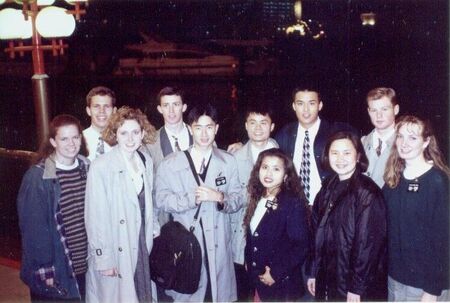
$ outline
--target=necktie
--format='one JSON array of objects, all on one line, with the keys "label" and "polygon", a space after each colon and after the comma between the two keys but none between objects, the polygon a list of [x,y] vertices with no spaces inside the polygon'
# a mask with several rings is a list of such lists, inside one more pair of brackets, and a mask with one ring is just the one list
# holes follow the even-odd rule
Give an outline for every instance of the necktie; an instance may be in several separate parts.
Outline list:
[{"label": "necktie", "polygon": [[306,198],[309,200],[310,190],[310,149],[309,134],[308,130],[306,130],[303,144],[302,157],[301,165],[300,170],[300,177],[303,187]]},{"label": "necktie", "polygon": [[174,144],[176,151],[181,151],[180,144],[179,146],[178,138],[174,136],[171,137],[174,139]]},{"label": "necktie", "polygon": [[96,150],[96,156],[103,154],[104,154],[104,141],[101,136],[100,138],[99,136],[99,138]]},{"label": "necktie", "polygon": [[378,140],[378,145],[376,149],[376,152],[377,156],[380,156],[382,148],[382,141],[379,137]]},{"label": "necktie", "polygon": [[206,168],[205,162],[205,158],[203,158],[201,164],[199,174],[201,175],[205,172]]}]

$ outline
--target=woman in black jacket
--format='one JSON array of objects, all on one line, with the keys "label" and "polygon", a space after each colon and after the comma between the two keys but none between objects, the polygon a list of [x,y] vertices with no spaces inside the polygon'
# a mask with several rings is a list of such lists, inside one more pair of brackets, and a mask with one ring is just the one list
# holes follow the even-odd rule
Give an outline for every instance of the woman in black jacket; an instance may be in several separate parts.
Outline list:
[{"label": "woman in black jacket", "polygon": [[385,267],[386,235],[386,209],[381,190],[371,179],[363,174],[369,164],[360,140],[357,136],[349,132],[338,132],[328,140],[322,159],[322,164],[332,169],[335,173],[326,179],[314,202],[311,224],[315,238],[310,267],[310,277],[308,281],[308,289],[317,301],[341,301],[358,302],[364,300],[386,300],[386,271]]},{"label": "woman in black jacket", "polygon": [[245,260],[250,282],[254,289],[255,301],[298,301],[303,294],[302,279],[300,268],[305,259],[309,245],[306,201],[296,171],[292,162],[281,150],[274,148],[260,153],[249,180],[249,205],[243,222],[247,227],[247,243],[245,251]]}]

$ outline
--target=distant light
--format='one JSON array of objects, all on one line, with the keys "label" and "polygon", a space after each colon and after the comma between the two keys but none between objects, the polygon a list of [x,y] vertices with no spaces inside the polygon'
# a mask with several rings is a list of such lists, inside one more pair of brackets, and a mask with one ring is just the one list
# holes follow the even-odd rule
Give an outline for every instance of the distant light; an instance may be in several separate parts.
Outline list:
[{"label": "distant light", "polygon": [[38,0],[37,3],[38,6],[48,6],[52,5],[55,1],[56,0]]},{"label": "distant light", "polygon": [[[37,5],[40,6],[46,6],[51,5],[56,1],[54,0],[37,0]],[[15,0],[13,1],[17,3],[21,5],[25,2],[22,0]],[[30,0],[32,1],[27,0],[26,3],[35,2],[35,0]],[[0,3],[1,5],[1,0]],[[4,0],[3,2],[5,2]]]},{"label": "distant light", "polygon": [[65,0],[68,4],[75,5],[77,1],[78,2],[88,2],[88,0]]},{"label": "distant light", "polygon": [[360,15],[361,23],[362,21],[362,26],[375,26],[376,22],[376,14],[371,12],[367,13],[363,13]]},{"label": "distant light", "polygon": [[71,35],[74,31],[76,25],[74,16],[67,13],[67,10],[59,7],[51,6],[43,9],[39,12],[36,18],[36,27],[40,35],[45,38],[50,38],[67,37]]},{"label": "distant light", "polygon": [[21,10],[11,8],[7,8],[0,11],[0,39],[8,40],[9,39],[29,39],[32,35],[32,26],[30,18],[26,21],[23,14]]}]

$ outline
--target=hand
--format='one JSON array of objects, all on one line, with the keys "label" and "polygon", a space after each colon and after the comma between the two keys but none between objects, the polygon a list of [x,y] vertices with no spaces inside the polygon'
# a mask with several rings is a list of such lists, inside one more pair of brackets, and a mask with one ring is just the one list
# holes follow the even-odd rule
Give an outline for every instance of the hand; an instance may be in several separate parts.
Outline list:
[{"label": "hand", "polygon": [[266,284],[264,285],[270,286],[274,284],[275,282],[270,273],[270,267],[266,266],[265,269],[265,273],[263,275],[259,275],[259,276],[261,283]]},{"label": "hand", "polygon": [[223,203],[223,193],[205,186],[199,186],[195,191],[195,196],[197,201],[201,202],[206,201],[216,201],[220,203]]},{"label": "hand", "polygon": [[421,299],[422,302],[436,302],[437,300],[437,296],[429,294],[430,293],[424,292]]},{"label": "hand", "polygon": [[118,275],[118,272],[116,268],[112,268],[112,269],[105,270],[101,270],[99,271],[101,275],[105,276],[114,277]]},{"label": "hand", "polygon": [[307,281],[307,285],[308,291],[312,294],[310,295],[315,296],[315,287],[316,279],[314,278],[309,278]]},{"label": "hand", "polygon": [[360,295],[355,294],[350,292],[347,292],[347,302],[360,302]]},{"label": "hand", "polygon": [[45,282],[47,286],[52,287],[53,287],[54,283],[54,279],[52,278],[48,278],[50,279],[46,279]]},{"label": "hand", "polygon": [[239,150],[243,147],[243,144],[240,142],[235,142],[237,143],[230,144],[227,149],[227,152],[232,153],[234,153]]}]

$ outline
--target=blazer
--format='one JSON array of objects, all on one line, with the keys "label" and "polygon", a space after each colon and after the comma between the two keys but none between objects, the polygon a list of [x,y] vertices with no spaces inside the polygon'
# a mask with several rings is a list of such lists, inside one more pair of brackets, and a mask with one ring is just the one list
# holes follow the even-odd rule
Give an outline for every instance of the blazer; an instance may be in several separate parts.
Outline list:
[{"label": "blazer", "polygon": [[[194,233],[201,246],[203,259],[199,288],[194,294],[183,294],[172,291],[165,291],[176,301],[182,301],[199,302],[204,300],[207,284],[207,274],[205,264],[209,269],[212,296],[213,302],[228,302],[236,300],[236,283],[232,257],[230,213],[237,211],[242,205],[242,190],[238,177],[238,171],[236,161],[232,155],[213,146],[211,157],[204,182],[205,186],[219,190],[224,193],[224,208],[217,207],[217,202],[201,202],[201,209]],[[155,186],[156,193],[155,198],[157,207],[172,214],[174,220],[179,222],[188,229],[191,225],[197,208],[195,196],[195,190],[198,186],[193,175],[186,156],[183,151],[172,153],[164,159],[158,167]],[[205,254],[207,254],[208,263],[206,263]],[[202,228],[198,223],[202,222]]]},{"label": "blazer", "polygon": [[[276,210],[268,209],[267,210],[256,229],[252,234],[249,227],[247,229],[247,243],[245,251],[245,257],[251,285],[257,290],[262,301],[296,301],[304,294],[301,271],[301,267],[304,262],[308,252],[309,246],[309,230],[307,220],[306,201],[289,192],[282,191],[278,196],[278,206]],[[275,282],[271,287],[267,286],[260,282],[258,275],[265,273],[265,266],[269,266],[271,270],[271,274]]]},{"label": "blazer", "polygon": [[[319,129],[314,141],[314,147],[313,145],[315,159],[320,177],[322,181],[332,172],[323,168],[321,164],[321,157],[326,145],[328,138],[333,134],[339,131],[350,131],[356,134],[358,133],[353,127],[346,123],[338,122],[328,122],[327,120],[321,119]],[[297,132],[298,130],[299,122],[292,122],[284,127],[276,134],[275,139],[279,145],[281,150],[287,154],[293,159],[294,155]]]},{"label": "blazer", "polygon": [[[150,144],[146,144],[145,146],[149,154],[151,155],[155,169],[161,163],[163,159],[174,151],[171,145],[167,134],[163,126],[157,130],[155,143]],[[193,144],[192,134],[188,131],[189,133],[189,145]]]},{"label": "blazer", "polygon": [[[247,187],[251,172],[256,161],[253,157],[251,150],[250,141],[248,141],[243,147],[234,153],[238,165],[239,181],[243,190],[243,207],[235,213],[230,214],[232,230],[233,261],[238,264],[244,265],[245,234],[245,229],[243,226],[243,221],[245,214],[248,201],[247,198]],[[278,147],[277,141],[269,137],[269,142],[276,147]]]}]

